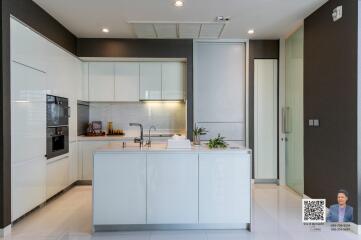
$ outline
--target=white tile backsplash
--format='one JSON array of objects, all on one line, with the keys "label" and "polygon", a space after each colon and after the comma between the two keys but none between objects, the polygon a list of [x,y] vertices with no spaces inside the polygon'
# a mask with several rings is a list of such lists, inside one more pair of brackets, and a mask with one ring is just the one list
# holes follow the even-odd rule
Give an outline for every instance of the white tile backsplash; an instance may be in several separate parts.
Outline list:
[{"label": "white tile backsplash", "polygon": [[92,121],[102,121],[103,129],[105,132],[108,122],[113,122],[113,128],[128,130],[132,131],[135,127],[129,127],[129,122],[135,122],[143,124],[144,129],[148,129],[152,124],[156,127],[158,131],[169,132],[184,133],[186,128],[186,108],[185,103],[179,102],[147,102],[143,103],[90,103],[89,120]]}]

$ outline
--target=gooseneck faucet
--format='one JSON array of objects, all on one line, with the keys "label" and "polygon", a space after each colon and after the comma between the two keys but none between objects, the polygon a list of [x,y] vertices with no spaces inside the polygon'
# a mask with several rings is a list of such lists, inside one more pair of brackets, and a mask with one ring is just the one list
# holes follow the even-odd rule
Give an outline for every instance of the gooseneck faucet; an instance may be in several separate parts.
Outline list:
[{"label": "gooseneck faucet", "polygon": [[129,123],[129,126],[139,126],[140,128],[140,138],[134,138],[134,142],[136,143],[140,143],[140,147],[144,146],[143,145],[144,140],[143,133],[143,128],[142,124],[138,123]]},{"label": "gooseneck faucet", "polygon": [[156,127],[153,125],[149,128],[148,137],[148,141],[146,143],[147,146],[150,147],[151,147],[151,131],[153,128],[155,132],[156,131]]}]

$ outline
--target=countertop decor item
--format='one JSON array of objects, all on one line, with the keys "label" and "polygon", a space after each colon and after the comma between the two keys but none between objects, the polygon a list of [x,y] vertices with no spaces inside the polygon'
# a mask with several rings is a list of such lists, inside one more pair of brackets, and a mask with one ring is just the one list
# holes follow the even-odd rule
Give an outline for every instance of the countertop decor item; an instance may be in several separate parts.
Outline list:
[{"label": "countertop decor item", "polygon": [[207,144],[210,149],[221,148],[226,148],[228,144],[224,141],[225,138],[220,136],[220,134],[218,134],[218,137],[209,140],[208,144]]},{"label": "countertop decor item", "polygon": [[208,131],[204,128],[203,127],[199,127],[195,126],[195,128],[193,130],[193,144],[196,145],[200,145],[200,136],[202,135],[206,135]]}]

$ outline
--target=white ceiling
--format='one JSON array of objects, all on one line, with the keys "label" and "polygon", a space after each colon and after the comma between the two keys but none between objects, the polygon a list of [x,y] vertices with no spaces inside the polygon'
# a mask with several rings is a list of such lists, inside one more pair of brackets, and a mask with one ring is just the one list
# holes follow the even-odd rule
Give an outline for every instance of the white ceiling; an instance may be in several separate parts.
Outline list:
[{"label": "white ceiling", "polygon": [[[231,16],[232,20],[226,26],[222,34],[222,38],[239,38],[244,39],[249,38],[247,31],[251,28],[255,29],[255,33],[251,38],[261,38],[274,39],[286,36],[288,34],[301,24],[303,19],[328,0],[184,0],[184,7],[178,9],[173,5],[175,0],[33,0],[78,37],[105,37],[132,38],[136,37],[135,30],[128,22],[135,21],[160,22],[210,22],[214,21],[216,16]],[[111,33],[105,34],[101,30],[104,27],[109,28]]]}]

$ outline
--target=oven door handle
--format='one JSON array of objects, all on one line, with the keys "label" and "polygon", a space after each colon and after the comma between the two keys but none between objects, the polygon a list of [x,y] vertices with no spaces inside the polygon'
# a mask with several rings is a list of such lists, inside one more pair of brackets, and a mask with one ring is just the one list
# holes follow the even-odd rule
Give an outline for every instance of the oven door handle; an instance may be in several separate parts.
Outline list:
[{"label": "oven door handle", "polygon": [[67,107],[67,117],[70,118],[71,116],[71,107]]}]

